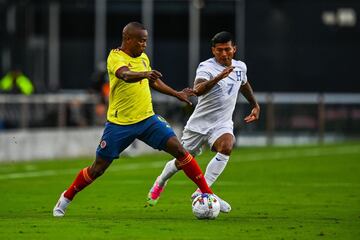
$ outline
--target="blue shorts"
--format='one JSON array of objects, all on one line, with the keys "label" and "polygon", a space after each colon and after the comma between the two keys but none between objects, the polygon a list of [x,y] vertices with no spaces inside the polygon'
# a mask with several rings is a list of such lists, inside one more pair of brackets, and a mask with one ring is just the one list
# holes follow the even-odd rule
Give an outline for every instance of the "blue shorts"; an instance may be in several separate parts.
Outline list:
[{"label": "blue shorts", "polygon": [[169,138],[175,136],[175,134],[173,130],[163,117],[159,115],[154,115],[150,117],[135,124],[127,125],[119,125],[109,122],[105,123],[105,128],[99,145],[95,153],[103,159],[110,161],[114,159],[119,158],[119,154],[131,144],[135,139],[139,139],[155,149],[162,150],[166,150],[166,144]]}]

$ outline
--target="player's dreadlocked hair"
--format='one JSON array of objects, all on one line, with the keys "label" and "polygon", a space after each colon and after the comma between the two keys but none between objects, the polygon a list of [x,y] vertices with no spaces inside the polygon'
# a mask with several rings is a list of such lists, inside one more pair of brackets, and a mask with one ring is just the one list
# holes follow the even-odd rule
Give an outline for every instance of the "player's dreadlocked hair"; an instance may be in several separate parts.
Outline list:
[{"label": "player's dreadlocked hair", "polygon": [[211,40],[211,46],[213,47],[218,43],[226,43],[230,41],[231,41],[232,45],[234,45],[235,44],[234,39],[231,33],[224,31],[217,33]]}]

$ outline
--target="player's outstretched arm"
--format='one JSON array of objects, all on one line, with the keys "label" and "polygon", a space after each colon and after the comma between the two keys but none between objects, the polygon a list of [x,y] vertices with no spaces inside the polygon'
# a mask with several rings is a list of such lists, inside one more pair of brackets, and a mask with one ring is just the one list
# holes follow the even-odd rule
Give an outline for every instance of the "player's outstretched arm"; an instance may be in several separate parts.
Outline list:
[{"label": "player's outstretched arm", "polygon": [[116,72],[116,77],[125,81],[125,82],[132,83],[140,81],[146,78],[151,82],[154,81],[159,78],[163,76],[162,75],[159,71],[155,70],[149,71],[137,72],[131,71],[128,67],[124,66],[125,67],[120,67]]},{"label": "player's outstretched arm", "polygon": [[189,100],[190,95],[191,96],[195,96],[195,95],[192,89],[188,88],[186,88],[181,91],[177,91],[173,89],[169,86],[159,79],[155,80],[157,81],[150,82],[150,86],[157,91],[158,91],[164,94],[176,97],[177,98],[181,101],[183,101],[190,105],[192,105],[192,104]]},{"label": "player's outstretched arm", "polygon": [[240,91],[244,97],[245,97],[252,107],[252,110],[250,114],[244,118],[245,123],[249,123],[259,119],[260,111],[260,107],[256,100],[251,86],[249,82],[249,81],[243,85],[241,86]]},{"label": "player's outstretched arm", "polygon": [[218,82],[224,78],[225,78],[233,71],[234,67],[232,66],[225,68],[223,71],[212,79],[210,80],[200,79],[196,79],[194,85],[194,93],[198,96],[204,95],[205,94],[209,92]]}]

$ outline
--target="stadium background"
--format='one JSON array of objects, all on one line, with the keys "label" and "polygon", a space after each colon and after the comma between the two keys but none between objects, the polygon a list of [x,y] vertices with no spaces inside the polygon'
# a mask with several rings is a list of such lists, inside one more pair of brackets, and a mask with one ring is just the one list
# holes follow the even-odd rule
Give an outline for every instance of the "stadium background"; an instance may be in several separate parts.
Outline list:
[{"label": "stadium background", "polygon": [[[360,52],[360,29],[359,18],[360,4],[356,1],[341,1],[259,0],[255,1],[235,0],[217,1],[213,0],[171,1],[153,0],[109,1],[89,0],[61,1],[1,0],[0,5],[0,76],[14,69],[21,69],[33,82],[36,92],[30,97],[0,93],[0,140],[3,146],[0,156],[1,160],[33,158],[61,157],[61,153],[68,155],[91,155],[105,121],[104,110],[99,104],[99,97],[93,87],[97,77],[104,78],[105,63],[108,52],[120,44],[122,27],[129,21],[142,21],[150,31],[147,52],[152,61],[152,67],[161,71],[166,82],[177,90],[192,85],[195,70],[199,62],[211,57],[209,41],[216,32],[226,30],[234,33],[238,48],[237,57],[248,64],[248,76],[263,110],[258,124],[245,125],[241,120],[250,109],[241,96],[234,114],[235,131],[239,145],[289,144],[342,141],[348,139],[358,139],[360,135],[360,84],[357,65]],[[154,103],[156,112],[163,115],[179,133],[193,110],[171,98],[154,93]],[[76,148],[72,146],[78,144],[67,139],[74,139],[70,133],[92,140],[91,144]],[[48,143],[47,154],[35,147],[44,142]],[[60,140],[63,147],[58,151],[55,142]],[[17,148],[28,149],[20,154]],[[17,140],[8,141],[11,136]],[[58,131],[65,133],[59,137]]]},{"label": "stadium background", "polygon": [[[18,0],[10,1],[0,0],[1,74],[5,73],[14,66],[21,67],[33,79],[39,93],[69,89],[85,89],[89,87],[89,80],[98,62],[103,61],[110,49],[119,46],[122,28],[128,21],[141,21],[148,25],[151,36],[148,51],[154,67],[163,71],[168,83],[177,88],[186,87],[194,67],[189,65],[189,47],[193,47],[188,38],[199,39],[198,60],[203,60],[211,56],[209,49],[209,41],[214,34],[222,30],[233,32],[236,36],[239,49],[238,56],[247,63],[250,77],[256,90],[262,92],[358,92],[360,88],[357,71],[357,58],[360,53],[360,27],[358,22],[359,2],[354,0],[339,1],[261,0],[254,1],[234,0],[217,1],[213,0],[183,1],[179,0],[167,1],[158,0],[142,1],[138,0],[122,1],[111,0],[105,1],[88,1],[84,0],[66,1],[44,1]],[[49,72],[54,61],[58,61],[58,73]],[[199,31],[191,34],[193,28]],[[103,44],[101,48],[96,48],[98,44]],[[55,56],[51,51],[57,52]]]},{"label": "stadium background", "polygon": [[[249,239],[360,239],[360,143],[360,84],[358,70],[360,50],[360,1],[354,0],[129,0],[0,0],[0,79],[11,70],[20,69],[35,85],[35,93],[29,96],[0,92],[0,239]],[[100,79],[104,80],[104,62],[110,49],[120,45],[122,26],[131,21],[142,21],[149,30],[148,54],[152,60],[152,66],[163,73],[165,82],[177,89],[192,85],[194,72],[199,62],[210,57],[209,40],[217,32],[225,30],[235,33],[238,48],[237,57],[247,63],[248,75],[261,107],[261,116],[257,123],[246,125],[242,120],[250,110],[246,100],[239,96],[234,118],[237,148],[233,152],[227,168],[213,187],[214,191],[232,204],[233,210],[229,215],[222,214],[214,221],[198,221],[192,215],[188,198],[195,188],[183,174],[177,174],[169,184],[156,208],[143,208],[147,192],[169,156],[163,153],[155,153],[140,142],[135,142],[114,162],[105,175],[80,194],[70,207],[64,219],[54,219],[51,213],[58,196],[84,166],[91,164],[105,121],[106,102],[94,83]],[[193,109],[170,97],[154,93],[153,97],[155,110],[169,121],[179,135]],[[207,149],[197,160],[204,170],[213,153]]]}]

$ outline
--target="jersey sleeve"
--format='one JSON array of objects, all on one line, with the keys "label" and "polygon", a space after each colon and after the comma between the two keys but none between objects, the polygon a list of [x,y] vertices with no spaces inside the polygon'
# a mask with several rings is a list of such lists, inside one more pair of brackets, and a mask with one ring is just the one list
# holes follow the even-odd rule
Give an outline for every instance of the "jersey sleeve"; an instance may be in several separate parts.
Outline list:
[{"label": "jersey sleeve", "polygon": [[196,75],[195,79],[201,79],[210,80],[214,77],[213,76],[210,71],[209,68],[206,67],[206,65],[201,63],[198,67],[196,71]]},{"label": "jersey sleeve", "polygon": [[241,84],[242,85],[246,84],[248,80],[247,77],[247,67],[245,63],[243,63],[243,67],[244,71],[243,78]]},{"label": "jersey sleeve", "polygon": [[107,63],[107,67],[110,72],[114,74],[115,74],[118,69],[122,67],[127,66],[128,64],[124,58],[119,54],[115,51],[111,51],[108,58]]},{"label": "jersey sleeve", "polygon": [[152,70],[151,66],[150,61],[147,55],[144,53],[145,57],[146,64],[147,68],[147,71],[151,71]]}]

